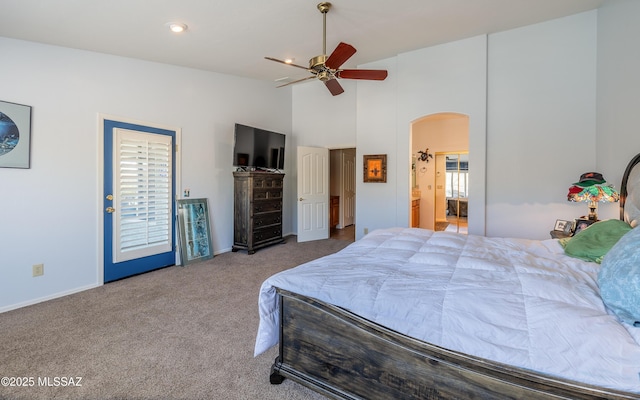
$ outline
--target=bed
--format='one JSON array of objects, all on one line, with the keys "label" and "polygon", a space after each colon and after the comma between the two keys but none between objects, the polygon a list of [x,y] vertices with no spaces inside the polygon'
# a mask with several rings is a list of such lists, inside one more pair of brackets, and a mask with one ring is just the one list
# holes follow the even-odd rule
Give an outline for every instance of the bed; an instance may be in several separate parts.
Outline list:
[{"label": "bed", "polygon": [[[270,383],[277,384],[288,378],[333,398],[360,399],[552,399],[640,399],[640,317],[610,297],[626,285],[627,293],[637,293],[640,281],[638,263],[629,263],[629,254],[640,262],[640,230],[634,230],[640,216],[640,154],[627,165],[621,187],[621,220],[615,223],[627,227],[596,262],[567,255],[568,244],[555,239],[540,241],[467,235],[412,228],[394,228],[375,231],[341,251],[272,276],[263,283],[259,297],[260,320],[255,348],[256,356],[279,343],[279,352],[270,372]],[[608,274],[630,264],[630,276],[608,281]],[[604,224],[596,223],[579,234],[583,237]]]}]

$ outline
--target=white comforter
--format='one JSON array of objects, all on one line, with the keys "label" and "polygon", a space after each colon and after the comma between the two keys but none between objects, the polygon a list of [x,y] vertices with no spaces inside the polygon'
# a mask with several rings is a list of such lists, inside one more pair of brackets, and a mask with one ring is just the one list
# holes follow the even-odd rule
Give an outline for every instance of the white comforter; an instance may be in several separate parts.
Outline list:
[{"label": "white comforter", "polygon": [[373,232],[339,252],[274,275],[263,283],[259,297],[260,322],[255,348],[256,356],[278,342],[278,309],[276,287],[309,296],[349,310],[363,317],[402,333],[446,348],[509,364],[591,384],[640,393],[640,329],[620,323],[615,316],[608,313],[600,297],[596,279],[599,264],[579,260],[565,256],[557,240],[538,241],[518,239],[491,238],[418,229],[395,228]]}]

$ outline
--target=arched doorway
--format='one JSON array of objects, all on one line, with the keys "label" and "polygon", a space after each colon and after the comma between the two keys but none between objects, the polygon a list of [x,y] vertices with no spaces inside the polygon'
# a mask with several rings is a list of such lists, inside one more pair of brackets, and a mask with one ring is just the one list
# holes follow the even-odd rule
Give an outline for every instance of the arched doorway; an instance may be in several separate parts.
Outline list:
[{"label": "arched doorway", "polygon": [[469,117],[464,114],[449,112],[426,115],[412,122],[411,127],[411,143],[412,163],[411,176],[412,194],[411,199],[413,204],[418,200],[420,205],[419,220],[417,224],[412,222],[412,226],[417,226],[428,229],[467,232],[468,198],[469,154]]}]

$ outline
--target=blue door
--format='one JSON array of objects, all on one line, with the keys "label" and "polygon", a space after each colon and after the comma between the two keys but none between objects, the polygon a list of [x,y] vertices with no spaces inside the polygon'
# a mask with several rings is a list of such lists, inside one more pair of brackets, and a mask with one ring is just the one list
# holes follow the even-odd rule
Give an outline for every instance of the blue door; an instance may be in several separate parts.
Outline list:
[{"label": "blue door", "polygon": [[175,264],[175,187],[174,143],[176,135],[175,131],[105,119],[104,123],[104,178],[103,201],[104,223],[104,283]]}]

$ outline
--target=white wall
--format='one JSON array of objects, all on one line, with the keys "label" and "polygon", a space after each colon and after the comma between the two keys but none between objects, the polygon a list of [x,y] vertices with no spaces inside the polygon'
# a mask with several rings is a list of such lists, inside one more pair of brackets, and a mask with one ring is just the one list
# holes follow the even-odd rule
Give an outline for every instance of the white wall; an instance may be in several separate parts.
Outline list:
[{"label": "white wall", "polygon": [[[416,164],[416,181],[420,194],[420,228],[434,229],[436,221],[446,219],[444,189],[438,190],[436,186],[436,153],[457,152],[467,152],[469,147],[469,120],[466,115],[456,114],[436,114],[417,121],[412,125],[412,154],[420,157],[419,150],[424,152],[427,148],[434,157],[426,162],[418,160]],[[444,159],[437,169],[444,172],[440,178],[440,182],[446,182],[444,175],[445,165]],[[440,212],[436,215],[436,206],[440,200],[444,206],[437,208]]]},{"label": "white wall", "polygon": [[[478,174],[472,188],[487,204],[470,204],[470,220],[477,234],[485,230],[488,235],[546,238],[556,219],[572,219],[585,213],[585,206],[563,201],[568,185],[589,169],[596,169],[618,187],[626,162],[640,150],[640,136],[637,132],[637,95],[640,91],[640,55],[631,44],[640,34],[640,2],[633,0],[610,0],[601,9],[519,29],[466,40],[404,54],[366,66],[389,69],[389,78],[382,82],[342,82],[346,93],[333,98],[319,82],[310,82],[285,89],[274,89],[272,84],[194,70],[0,38],[4,56],[0,68],[0,100],[33,105],[32,169],[0,169],[0,311],[98,285],[99,216],[97,113],[103,113],[182,128],[182,188],[191,188],[191,196],[210,198],[215,252],[227,250],[232,242],[232,194],[231,157],[234,121],[287,133],[284,230],[292,233],[295,222],[295,145],[312,145],[332,148],[357,147],[357,236],[362,237],[362,228],[409,225],[410,156],[409,127],[412,120],[437,112],[460,112],[470,116],[470,161]],[[388,184],[362,184],[362,154],[388,153]],[[601,218],[617,218],[617,206],[604,204],[599,210]],[[31,278],[31,265],[45,263],[45,276]]]},{"label": "white wall", "polygon": [[[597,146],[596,169],[619,189],[624,169],[630,159],[640,151],[639,109],[640,105],[640,54],[636,43],[640,33],[640,2],[636,0],[607,1],[598,12],[598,62],[597,85],[598,96],[597,103]],[[599,215],[603,215],[605,209],[610,212],[610,218],[619,218],[618,208],[610,205],[599,206]]]},{"label": "white wall", "polygon": [[[356,129],[356,82],[345,80],[339,81],[346,92],[333,97],[323,83],[316,80],[310,81],[292,86],[293,109],[292,130],[294,134],[293,145],[288,147],[293,153],[290,159],[293,164],[289,164],[293,182],[297,183],[296,146],[322,147],[331,149],[354,148],[356,141],[355,133]],[[295,205],[291,210],[293,227],[297,227],[297,194],[294,190],[289,197],[290,202]]]},{"label": "white wall", "polygon": [[[356,165],[357,200],[356,209],[356,238],[362,237],[365,231],[390,226],[409,226],[410,177],[411,165],[410,130],[411,122],[427,115],[442,112],[459,112],[470,116],[470,147],[476,150],[469,157],[475,168],[472,189],[478,201],[469,205],[470,209],[469,228],[471,232],[484,233],[484,200],[486,101],[486,37],[481,36],[444,45],[424,49],[361,66],[362,68],[387,69],[390,74],[385,81],[367,81],[357,82],[355,137],[357,154]],[[303,98],[308,111],[313,106],[324,105],[327,101],[323,91],[312,92],[299,86],[294,88],[294,131],[301,144],[310,144],[318,141],[318,124],[330,123],[336,131],[349,131],[351,121],[347,116],[351,109],[343,104],[334,107],[332,113],[324,118],[329,122],[323,122],[322,118],[309,118],[312,112],[302,112],[298,108]],[[367,154],[387,154],[387,183],[362,183],[362,156]],[[342,136],[334,141],[324,137],[322,145],[328,147],[338,147]],[[345,123],[337,128],[336,123]]]},{"label": "white wall", "polygon": [[[229,250],[233,239],[233,195],[232,164],[233,125],[239,122],[291,135],[291,93],[274,88],[271,83],[83,51],[0,38],[0,43],[4,56],[0,65],[0,100],[33,106],[32,120],[31,169],[0,168],[1,193],[0,200],[0,311],[99,285],[98,269],[100,248],[98,218],[101,212],[98,170],[101,162],[98,139],[98,112],[182,129],[181,193],[184,188],[190,188],[192,198],[203,197],[209,198],[214,249],[216,253]],[[289,170],[292,160],[291,154],[287,154],[285,168],[287,174],[285,208],[290,209],[289,199],[293,188]],[[32,264],[44,263],[45,276],[32,278]],[[291,232],[291,213],[284,213],[284,232]]]},{"label": "white wall", "polygon": [[489,35],[487,169],[487,235],[547,239],[556,219],[571,220],[587,213],[587,205],[566,202],[566,194],[572,182],[576,182],[581,174],[596,169],[596,54],[597,12],[593,11],[526,27]]},{"label": "white wall", "polygon": [[[398,76],[397,58],[392,58],[362,66],[363,68],[388,70],[388,78],[384,81],[369,81],[358,83],[357,99],[356,156],[356,239],[361,238],[367,232],[378,228],[394,226],[409,226],[410,218],[408,203],[406,206],[407,211],[402,215],[401,197],[405,194],[407,204],[409,200],[408,193],[399,192],[398,167],[401,151],[398,146],[400,136],[397,131],[398,100],[397,96]],[[387,154],[387,182],[363,183],[363,155]],[[407,186],[409,186],[410,174],[410,164],[407,164],[406,174]],[[397,221],[400,213],[402,221]],[[407,146],[406,154],[411,150]]]},{"label": "white wall", "polygon": [[[597,10],[509,31],[472,38],[403,54],[363,66],[367,68],[386,68],[390,75],[384,82],[357,82],[356,117],[357,178],[356,237],[362,237],[365,229],[409,225],[410,165],[410,123],[423,116],[440,112],[454,112],[469,115],[470,174],[469,233],[540,239],[548,238],[556,219],[572,219],[584,214],[587,206],[566,202],[566,190],[582,173],[599,167],[606,176],[609,171],[596,162],[596,122]],[[388,182],[384,184],[362,183],[362,155],[386,153],[388,157]],[[308,120],[297,111],[299,88],[294,88],[294,111],[295,131],[300,142],[314,141],[316,120]],[[325,102],[306,91],[303,97],[306,104],[320,104]],[[608,217],[607,204],[600,207],[601,216]],[[328,141],[324,145],[331,148],[335,143]],[[341,118],[334,112],[332,118]]]},{"label": "white wall", "polygon": [[403,221],[403,214],[408,213],[410,188],[409,171],[411,161],[410,154],[410,126],[412,122],[424,116],[442,112],[453,112],[469,116],[469,148],[470,180],[469,189],[470,193],[468,227],[469,232],[475,234],[485,234],[485,187],[486,143],[486,115],[487,39],[485,35],[475,37],[400,55],[399,60],[398,120],[397,124],[399,156],[398,174],[399,192],[402,196],[399,202],[399,211],[398,222]]},{"label": "white wall", "polygon": [[[470,116],[470,144],[477,149],[474,156],[470,156],[477,167],[474,192],[478,194],[478,200],[475,221],[470,218],[470,229],[478,233],[484,233],[484,156],[485,118],[486,38],[483,36],[420,50],[361,66],[365,68],[389,70],[389,77],[384,81],[357,81],[355,136],[357,154],[356,163],[356,238],[362,237],[365,231],[390,226],[409,226],[410,177],[411,165],[410,130],[411,122],[426,115],[441,112],[459,112]],[[296,86],[294,90],[294,130],[300,143],[317,141],[317,120],[307,119],[297,108],[302,97],[308,105],[326,104],[326,99]],[[387,183],[362,183],[362,156],[367,154],[387,154]],[[341,105],[330,114],[331,123],[343,121],[349,125],[352,121],[341,114],[349,112],[349,107]],[[326,141],[322,144],[327,147],[338,147],[339,141]],[[345,132],[346,126],[335,130]]]}]

